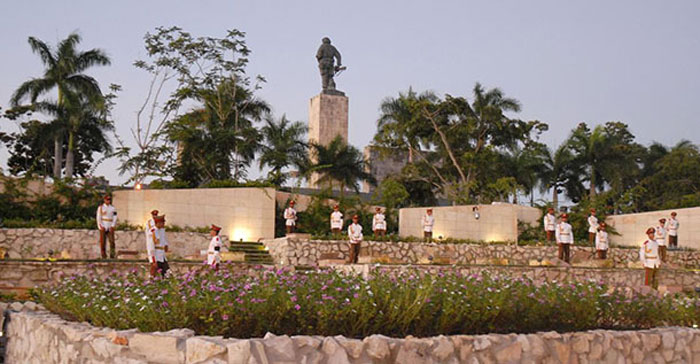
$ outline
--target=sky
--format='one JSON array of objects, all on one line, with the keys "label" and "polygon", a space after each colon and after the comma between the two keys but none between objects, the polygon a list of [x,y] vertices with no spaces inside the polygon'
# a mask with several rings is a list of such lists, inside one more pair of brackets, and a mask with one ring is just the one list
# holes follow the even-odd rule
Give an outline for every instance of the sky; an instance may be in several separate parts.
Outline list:
[{"label": "sky", "polygon": [[[285,114],[289,119],[307,122],[309,99],[320,92],[320,77],[314,56],[322,37],[330,36],[348,68],[335,82],[349,97],[349,142],[359,148],[368,145],[374,135],[381,101],[409,89],[470,97],[476,81],[488,88],[497,87],[523,104],[522,112],[511,116],[548,123],[551,129],[541,137],[551,148],[561,143],[578,123],[600,124],[610,121],[625,121],[643,145],[656,141],[670,146],[683,138],[700,144],[696,106],[700,93],[700,2],[691,0],[549,1],[530,0],[468,1],[293,1],[155,0],[137,1],[53,0],[1,1],[3,20],[0,24],[0,107],[7,108],[12,92],[24,81],[42,75],[42,65],[27,43],[29,35],[54,45],[75,30],[84,38],[79,49],[101,48],[112,58],[112,65],[88,71],[106,89],[111,82],[123,86],[115,110],[116,132],[129,143],[129,129],[135,125],[135,115],[147,92],[149,76],[131,64],[144,56],[143,35],[159,26],[178,26],[196,36],[223,37],[228,29],[244,30],[251,53],[248,74],[265,76],[267,81],[257,95],[272,105],[275,116]],[[95,174],[105,176],[115,185],[127,179],[116,172],[117,160],[107,160],[98,167]],[[3,120],[0,129],[5,132],[18,130],[15,123]],[[0,145],[0,166],[5,168],[8,156],[7,149]]]}]

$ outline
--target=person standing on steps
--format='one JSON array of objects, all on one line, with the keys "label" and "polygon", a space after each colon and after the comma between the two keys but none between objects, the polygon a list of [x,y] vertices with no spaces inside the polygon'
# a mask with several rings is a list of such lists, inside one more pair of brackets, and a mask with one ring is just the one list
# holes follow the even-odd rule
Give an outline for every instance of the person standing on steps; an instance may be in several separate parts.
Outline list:
[{"label": "person standing on steps", "polygon": [[284,211],[284,216],[286,227],[286,234],[290,234],[294,232],[297,218],[297,213],[295,209],[294,210],[295,201],[289,201],[289,205]]},{"label": "person standing on steps", "polygon": [[373,220],[372,228],[375,236],[382,236],[382,237],[386,236],[386,219],[380,207],[375,207],[375,214]]},{"label": "person standing on steps", "polygon": [[666,226],[668,233],[669,238],[668,244],[671,249],[676,249],[678,246],[678,235],[679,223],[676,218],[677,214],[676,212],[671,212],[671,215]]},{"label": "person standing on steps", "polygon": [[658,244],[659,254],[662,262],[666,262],[667,255],[666,238],[667,233],[665,228],[666,222],[666,218],[661,218],[658,225],[655,229],[655,239]]},{"label": "person standing on steps", "polygon": [[543,223],[547,242],[554,243],[555,241],[556,220],[556,216],[554,214],[554,209],[550,207],[547,212],[543,219]]},{"label": "person standing on steps", "polygon": [[557,226],[556,235],[556,239],[558,246],[558,256],[559,260],[563,260],[567,263],[570,263],[570,246],[574,241],[573,237],[572,226],[568,222],[568,214],[565,213],[561,215],[561,222]]},{"label": "person standing on steps", "polygon": [[117,222],[117,210],[111,203],[112,199],[110,195],[105,195],[103,199],[103,203],[98,207],[96,215],[97,226],[99,230],[99,240],[101,256],[102,260],[107,258],[106,249],[106,239],[109,239],[109,255],[111,259],[115,259],[116,255],[115,240],[115,230]]},{"label": "person standing on steps", "polygon": [[606,230],[606,222],[601,222],[597,230],[595,241],[596,250],[598,259],[607,259],[607,254],[609,246],[608,234]]},{"label": "person standing on steps", "polygon": [[222,245],[221,240],[219,233],[220,233],[221,227],[212,224],[210,231],[211,240],[207,252],[207,264],[215,270],[218,270],[220,264],[221,258],[220,253]]},{"label": "person standing on steps", "polygon": [[596,234],[599,226],[597,217],[596,216],[596,209],[592,208],[591,207],[590,212],[590,213],[587,219],[587,220],[589,227],[588,231],[589,233],[589,244],[594,245],[595,239]]},{"label": "person standing on steps", "polygon": [[435,221],[433,214],[433,209],[429,207],[426,211],[426,215],[422,216],[422,225],[424,233],[424,240],[429,243],[432,242],[433,228]]},{"label": "person standing on steps", "polygon": [[147,237],[147,250],[150,267],[150,271],[151,277],[155,277],[159,271],[162,277],[164,277],[169,269],[166,257],[166,253],[168,252],[168,242],[165,229],[165,215],[161,216],[154,216],[154,226],[151,228]]},{"label": "person standing on steps", "polygon": [[339,210],[339,205],[335,204],[333,208],[333,212],[330,215],[330,225],[332,234],[334,237],[338,237],[342,231],[343,225],[343,214]]},{"label": "person standing on steps", "polygon": [[640,250],[639,256],[645,271],[644,286],[650,286],[655,289],[658,289],[657,274],[658,269],[661,263],[659,256],[659,246],[657,240],[655,239],[656,229],[650,226],[646,231],[648,238],[643,244]]},{"label": "person standing on steps", "polygon": [[358,215],[354,215],[352,218],[352,224],[348,227],[349,245],[350,250],[349,259],[349,263],[354,264],[358,262],[358,259],[362,240],[363,240],[362,226],[358,223],[359,219]]}]

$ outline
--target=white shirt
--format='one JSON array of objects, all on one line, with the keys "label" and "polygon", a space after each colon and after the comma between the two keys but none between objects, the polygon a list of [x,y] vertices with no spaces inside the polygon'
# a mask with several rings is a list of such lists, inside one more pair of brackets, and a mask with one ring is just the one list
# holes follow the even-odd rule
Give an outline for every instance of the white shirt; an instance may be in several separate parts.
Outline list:
[{"label": "white shirt", "polygon": [[[213,237],[212,236],[207,252],[207,264],[212,265],[219,263],[221,259],[220,256],[220,250],[222,246],[220,237],[218,235]],[[219,250],[215,249],[218,248]]]},{"label": "white shirt", "polygon": [[427,215],[427,214],[423,216],[422,220],[422,224],[424,232],[432,232],[435,220],[433,215]]},{"label": "white shirt", "polygon": [[561,222],[557,225],[556,234],[556,239],[557,243],[568,244],[573,244],[573,236],[572,229],[571,225],[566,222]]},{"label": "white shirt", "polygon": [[342,220],[343,214],[339,211],[335,211],[331,213],[330,223],[331,229],[342,229],[343,223],[343,218]]},{"label": "white shirt", "polygon": [[102,226],[105,230],[109,230],[116,227],[117,221],[117,213],[116,209],[112,204],[108,205],[103,203],[98,207],[96,215],[97,225],[98,229]]},{"label": "white shirt", "polygon": [[666,229],[662,226],[660,225],[655,228],[655,238],[659,246],[666,246]]},{"label": "white shirt", "polygon": [[348,228],[348,235],[351,242],[352,243],[359,243],[363,240],[362,227],[362,226],[353,222]]},{"label": "white shirt", "polygon": [[645,268],[658,268],[660,265],[660,261],[658,251],[658,243],[654,240],[647,240],[640,249],[640,260]]},{"label": "white shirt", "polygon": [[608,234],[606,231],[600,230],[596,232],[595,242],[596,250],[607,250],[609,245],[608,238]]},{"label": "white shirt", "polygon": [[165,262],[166,260],[165,247],[168,246],[168,242],[164,228],[157,228],[154,226],[147,233],[147,249],[149,263],[155,261],[159,262]]},{"label": "white shirt", "polygon": [[386,226],[385,215],[382,213],[376,213],[373,218],[373,230],[386,230]]},{"label": "white shirt", "polygon": [[594,215],[590,215],[588,218],[589,229],[588,230],[589,233],[595,233],[597,232],[598,224],[598,220],[596,216]]},{"label": "white shirt", "polygon": [[545,231],[555,231],[556,229],[556,218],[553,214],[547,213],[543,219],[543,223]]},{"label": "white shirt", "polygon": [[673,236],[677,236],[679,225],[679,223],[677,219],[672,218],[671,217],[667,223],[666,227],[668,231],[668,235]]},{"label": "white shirt", "polygon": [[286,221],[286,225],[289,226],[293,226],[295,225],[296,217],[296,210],[291,207],[289,207],[284,210],[284,217]]}]

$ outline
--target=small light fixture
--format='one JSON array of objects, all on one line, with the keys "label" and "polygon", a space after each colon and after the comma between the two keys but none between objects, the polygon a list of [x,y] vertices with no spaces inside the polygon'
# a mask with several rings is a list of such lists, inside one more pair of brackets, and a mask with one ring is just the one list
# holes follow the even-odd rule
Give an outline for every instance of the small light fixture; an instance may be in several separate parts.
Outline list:
[{"label": "small light fixture", "polygon": [[137,182],[134,187],[135,190],[141,190],[142,188],[142,184],[139,182]]},{"label": "small light fixture", "polygon": [[480,216],[479,210],[478,206],[474,206],[472,210],[473,210],[475,220],[479,220]]}]

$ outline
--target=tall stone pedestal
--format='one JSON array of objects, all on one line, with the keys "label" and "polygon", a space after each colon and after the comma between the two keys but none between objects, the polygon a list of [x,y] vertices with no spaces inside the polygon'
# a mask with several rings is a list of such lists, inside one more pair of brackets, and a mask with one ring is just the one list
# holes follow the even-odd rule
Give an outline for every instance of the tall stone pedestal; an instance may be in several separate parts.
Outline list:
[{"label": "tall stone pedestal", "polygon": [[[309,114],[309,128],[308,133],[310,142],[318,143],[322,145],[328,145],[338,134],[347,144],[348,138],[348,97],[341,95],[337,95],[322,93],[310,99]],[[309,187],[314,188],[318,188],[317,182],[319,177],[315,174],[310,177]]]}]

